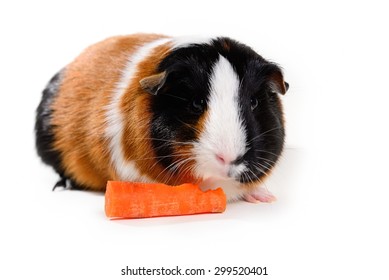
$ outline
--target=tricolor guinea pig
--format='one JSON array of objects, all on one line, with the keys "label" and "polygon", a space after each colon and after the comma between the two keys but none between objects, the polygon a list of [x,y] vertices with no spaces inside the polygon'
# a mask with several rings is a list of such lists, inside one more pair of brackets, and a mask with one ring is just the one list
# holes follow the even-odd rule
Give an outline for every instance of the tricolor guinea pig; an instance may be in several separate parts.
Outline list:
[{"label": "tricolor guinea pig", "polygon": [[288,90],[288,84],[284,82],[282,70],[275,64],[264,59],[249,47],[229,38],[223,37],[198,39],[184,38],[174,38],[161,35],[137,34],[109,38],[90,47],[53,77],[43,92],[42,99],[37,109],[35,130],[37,152],[44,162],[52,166],[62,179],[55,186],[70,186],[77,188],[104,191],[108,180],[119,180],[149,182],[158,182],[175,185],[187,182],[197,183],[204,189],[223,188],[229,201],[243,199],[252,202],[271,201],[275,198],[263,186],[263,182],[275,165],[283,149],[284,141],[284,122],[280,96]]}]

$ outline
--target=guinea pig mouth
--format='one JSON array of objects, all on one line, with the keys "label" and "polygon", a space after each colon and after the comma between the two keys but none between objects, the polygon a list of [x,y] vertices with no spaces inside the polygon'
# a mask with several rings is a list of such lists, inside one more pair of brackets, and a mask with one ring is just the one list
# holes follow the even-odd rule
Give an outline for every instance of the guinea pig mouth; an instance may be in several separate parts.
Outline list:
[{"label": "guinea pig mouth", "polygon": [[251,164],[247,166],[247,169],[240,173],[238,177],[237,176],[237,181],[238,181],[243,184],[255,183],[262,180],[260,179],[264,177],[268,174],[266,173],[269,169],[268,167],[260,165],[261,164]]},{"label": "guinea pig mouth", "polygon": [[232,163],[230,164],[216,164],[208,166],[207,170],[202,170],[203,172],[200,177],[201,177],[203,181],[207,181],[211,180],[216,181],[222,180],[223,181],[231,181],[242,182],[245,180],[252,180],[245,175],[245,172],[249,172],[246,164],[242,162],[237,164]]},{"label": "guinea pig mouth", "polygon": [[241,181],[241,179],[243,175],[246,172],[247,168],[244,164],[239,164],[237,165],[231,165],[227,173],[228,177],[237,181]]}]

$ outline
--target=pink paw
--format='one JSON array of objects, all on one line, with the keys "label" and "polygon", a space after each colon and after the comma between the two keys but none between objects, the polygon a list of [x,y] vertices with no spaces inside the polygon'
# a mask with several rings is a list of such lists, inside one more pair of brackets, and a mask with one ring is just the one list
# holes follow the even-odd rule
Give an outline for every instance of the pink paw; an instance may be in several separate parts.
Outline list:
[{"label": "pink paw", "polygon": [[268,203],[274,202],[276,199],[276,198],[271,192],[266,189],[261,187],[262,188],[257,189],[255,192],[244,195],[244,200],[251,203],[257,203],[261,202]]}]

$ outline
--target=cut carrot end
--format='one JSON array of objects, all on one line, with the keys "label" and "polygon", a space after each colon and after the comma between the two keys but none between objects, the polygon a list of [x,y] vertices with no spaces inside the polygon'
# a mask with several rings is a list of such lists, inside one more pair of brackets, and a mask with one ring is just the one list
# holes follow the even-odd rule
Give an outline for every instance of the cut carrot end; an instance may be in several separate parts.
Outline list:
[{"label": "cut carrot end", "polygon": [[105,212],[107,217],[112,218],[141,218],[165,216],[172,216],[187,215],[205,213],[217,213],[224,212],[226,208],[226,196],[223,190],[220,188],[203,192],[197,185],[191,184],[184,184],[177,186],[171,186],[163,184],[151,183],[121,182],[123,181],[108,181],[105,196]]}]

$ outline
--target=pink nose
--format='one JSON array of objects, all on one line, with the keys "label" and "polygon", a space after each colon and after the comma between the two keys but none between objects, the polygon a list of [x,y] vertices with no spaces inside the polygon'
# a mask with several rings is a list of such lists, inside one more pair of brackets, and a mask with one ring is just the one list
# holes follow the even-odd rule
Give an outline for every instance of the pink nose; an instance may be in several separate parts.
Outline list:
[{"label": "pink nose", "polygon": [[223,154],[219,153],[221,154],[215,154],[215,157],[218,162],[223,165],[237,165],[241,164],[244,160],[244,159],[243,155],[238,157],[230,157],[227,155]]},{"label": "pink nose", "polygon": [[229,163],[226,159],[224,155],[220,154],[216,154],[215,156],[218,162],[222,164],[223,165],[225,165]]}]

